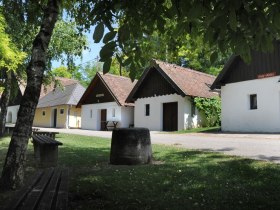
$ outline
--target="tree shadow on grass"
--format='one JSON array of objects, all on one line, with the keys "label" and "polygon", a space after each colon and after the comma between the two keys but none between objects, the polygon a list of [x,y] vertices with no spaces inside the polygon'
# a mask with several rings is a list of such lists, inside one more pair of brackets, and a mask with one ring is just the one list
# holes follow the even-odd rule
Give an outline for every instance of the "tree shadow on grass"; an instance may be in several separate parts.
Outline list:
[{"label": "tree shadow on grass", "polygon": [[[170,150],[165,152],[154,150],[154,160],[159,160],[165,162],[160,165],[120,166],[113,166],[108,164],[109,152],[108,148],[99,148],[101,149],[91,150],[84,149],[78,152],[82,154],[79,161],[84,162],[83,157],[90,157],[93,163],[97,163],[98,166],[88,163],[83,165],[83,170],[75,171],[70,193],[71,207],[74,208],[91,209],[93,205],[97,209],[277,209],[280,205],[280,200],[279,196],[280,190],[280,169],[278,165],[227,156],[215,153],[195,151]],[[74,152],[68,149],[68,153]],[[89,169],[85,168],[89,165]]]}]

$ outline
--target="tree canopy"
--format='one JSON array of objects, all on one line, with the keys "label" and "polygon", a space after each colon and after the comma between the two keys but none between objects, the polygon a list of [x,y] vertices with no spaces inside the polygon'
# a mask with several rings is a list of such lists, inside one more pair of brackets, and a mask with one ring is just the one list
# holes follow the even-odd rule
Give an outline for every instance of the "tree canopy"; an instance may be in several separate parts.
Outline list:
[{"label": "tree canopy", "polygon": [[18,50],[14,43],[11,40],[9,36],[5,31],[6,27],[6,23],[4,18],[0,12],[0,69],[3,70],[13,70],[17,69],[20,64],[22,64],[22,63],[26,56],[26,54]]},{"label": "tree canopy", "polygon": [[[147,63],[143,56],[145,48],[141,48],[141,42],[143,38],[151,36],[155,33],[164,34],[166,40],[175,40],[174,45],[169,45],[167,52],[179,46],[181,39],[189,35],[192,40],[199,36],[202,36],[203,43],[207,43],[211,51],[210,59],[213,63],[219,56],[218,51],[225,55],[229,51],[242,56],[246,62],[250,62],[250,54],[252,49],[267,51],[272,50],[274,40],[279,38],[280,26],[280,3],[276,0],[259,0],[237,1],[227,0],[223,1],[211,0],[157,0],[153,1],[147,0],[133,0],[127,1],[99,0],[95,1],[87,0],[80,1],[52,0],[32,1],[16,0],[18,1],[2,0],[0,5],[4,8],[3,13],[9,26],[7,30],[16,46],[28,54],[29,62],[26,69],[27,75],[27,85],[21,103],[16,124],[6,158],[2,173],[1,184],[8,188],[14,188],[22,184],[24,172],[23,168],[28,140],[30,136],[35,110],[39,99],[41,86],[47,66],[49,45],[56,22],[63,15],[63,11],[71,16],[75,21],[80,30],[89,30],[91,26],[96,25],[93,38],[96,43],[101,41],[105,44],[100,53],[100,60],[104,62],[103,69],[105,73],[109,71],[115,56],[122,66],[128,66],[130,70],[130,77],[135,78],[138,71]],[[105,35],[105,26],[109,31]],[[122,57],[117,53],[122,52]]]},{"label": "tree canopy", "polygon": [[[89,1],[84,1],[73,9],[73,15],[81,26],[87,28],[91,25],[97,25],[93,37],[96,42],[104,41],[105,45],[100,52],[101,61],[105,61],[104,68],[106,72],[111,63],[111,59],[117,49],[121,49],[127,57],[126,65],[130,65],[132,71],[144,65],[146,61],[142,57],[143,52],[140,46],[139,40],[142,40],[144,36],[148,36],[152,34],[156,31],[160,34],[166,34],[171,39],[177,40],[181,37],[189,34],[192,39],[198,36],[202,36],[203,42],[209,44],[211,51],[211,62],[215,61],[218,57],[218,51],[225,53],[229,50],[235,54],[240,55],[246,62],[250,62],[250,55],[252,49],[264,51],[272,50],[273,46],[272,41],[279,38],[280,25],[279,27],[280,17],[279,12],[280,4],[275,0],[225,1],[218,1],[214,0],[204,1],[164,0],[150,1],[146,0],[140,1],[132,1],[123,2],[115,1],[98,1],[94,4],[90,4]],[[104,35],[104,27],[108,28],[109,32]],[[114,28],[115,23],[118,23],[118,27]]]}]

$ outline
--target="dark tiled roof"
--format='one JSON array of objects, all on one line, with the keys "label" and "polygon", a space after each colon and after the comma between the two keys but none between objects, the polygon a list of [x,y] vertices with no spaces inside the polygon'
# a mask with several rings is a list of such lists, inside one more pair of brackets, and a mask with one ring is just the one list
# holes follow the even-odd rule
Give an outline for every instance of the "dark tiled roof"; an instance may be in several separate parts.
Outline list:
[{"label": "dark tiled roof", "polygon": [[125,101],[130,92],[136,84],[137,80],[136,79],[133,83],[130,78],[127,77],[114,75],[109,73],[105,74],[98,72],[99,75],[108,87],[113,95],[121,106],[132,106],[134,105],[130,103],[126,103]]},{"label": "dark tiled roof", "polygon": [[129,102],[135,101],[137,99],[134,95],[141,86],[142,82],[143,82],[150,71],[157,70],[170,84],[176,91],[179,95],[184,96],[188,96],[199,97],[210,98],[218,95],[217,93],[211,92],[210,89],[211,84],[213,83],[216,77],[205,73],[186,68],[173,64],[153,59],[150,66],[143,74],[129,95],[126,101]]},{"label": "dark tiled roof", "polygon": [[97,72],[95,76],[92,80],[90,84],[78,104],[78,107],[82,105],[84,100],[88,97],[90,92],[94,91],[95,85],[97,80],[100,79],[117,103],[121,106],[134,106],[134,104],[132,103],[126,103],[125,101],[130,92],[133,88],[137,81],[132,82],[131,79],[123,76],[114,75],[109,73],[104,74],[100,72]]},{"label": "dark tiled roof", "polygon": [[[55,90],[51,91],[47,94],[44,97],[40,98],[39,102],[37,106],[38,108],[55,106],[60,105],[77,105],[78,102],[83,94],[85,90],[85,88],[78,83],[71,83],[73,84],[65,85],[62,89],[61,87],[57,87]],[[63,83],[66,84],[68,83]]]},{"label": "dark tiled roof", "polygon": [[216,77],[205,73],[186,68],[173,64],[171,64],[157,60],[153,60],[156,68],[158,67],[177,85],[179,89],[183,91],[185,95],[187,95],[197,97],[202,97],[209,98],[217,95],[216,93],[210,92],[210,87],[214,81]]}]

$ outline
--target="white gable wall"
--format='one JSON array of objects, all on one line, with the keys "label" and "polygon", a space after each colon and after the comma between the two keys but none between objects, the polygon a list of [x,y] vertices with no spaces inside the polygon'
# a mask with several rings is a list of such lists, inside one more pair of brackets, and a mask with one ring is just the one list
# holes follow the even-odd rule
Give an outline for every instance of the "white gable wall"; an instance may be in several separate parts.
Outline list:
[{"label": "white gable wall", "polygon": [[[266,78],[240,82],[227,84],[221,88],[222,109],[222,130],[225,131],[248,132],[280,132],[280,82],[277,81],[280,79],[279,75],[276,77]],[[257,109],[253,110],[250,109],[250,94],[257,94]]]},{"label": "white gable wall", "polygon": [[9,123],[16,123],[18,111],[19,109],[19,105],[14,105],[16,106],[9,106],[7,109],[6,122]]},{"label": "white gable wall", "polygon": [[[163,103],[178,102],[178,130],[181,130],[190,128],[200,126],[199,121],[202,118],[197,116],[197,109],[194,116],[191,116],[191,103],[188,97],[182,97],[176,94],[171,95],[159,96],[144,98],[140,98],[135,101],[134,116],[134,127],[145,127],[153,131],[162,131],[163,127]],[[145,105],[150,103],[150,116],[145,116]]]},{"label": "white gable wall", "polygon": [[126,128],[133,124],[134,122],[134,107],[121,107],[121,115],[122,115],[121,119],[122,119],[120,123],[120,127]]},{"label": "white gable wall", "polygon": [[[118,127],[128,127],[130,126],[128,125],[133,123],[133,108],[131,107],[123,107],[119,106],[116,102],[111,102],[107,103],[91,104],[86,105],[82,105],[81,118],[81,128],[84,129],[96,130],[100,130],[101,126],[101,110],[106,108],[107,112],[107,121],[119,121],[117,128]],[[115,111],[115,116],[113,116],[113,108]],[[91,114],[92,111],[92,116]]]}]

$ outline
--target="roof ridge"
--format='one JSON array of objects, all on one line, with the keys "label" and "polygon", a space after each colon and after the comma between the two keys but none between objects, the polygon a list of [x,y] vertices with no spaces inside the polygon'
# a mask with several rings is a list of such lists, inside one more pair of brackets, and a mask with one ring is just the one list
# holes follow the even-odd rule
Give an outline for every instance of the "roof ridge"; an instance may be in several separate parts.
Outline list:
[{"label": "roof ridge", "polygon": [[110,76],[122,78],[126,79],[130,79],[130,78],[125,76],[117,75],[110,73],[103,74],[102,72],[98,71],[99,74],[103,76],[109,75]]},{"label": "roof ridge", "polygon": [[[71,97],[77,88],[78,84],[79,83],[72,83],[74,84],[67,85],[67,86],[74,85],[76,86],[74,87],[73,91],[70,92],[72,93],[70,93],[67,101],[67,105],[70,101],[71,99]],[[65,87],[66,87],[66,86],[65,86]]]},{"label": "roof ridge", "polygon": [[55,79],[62,79],[66,80],[79,81],[76,79],[69,78],[61,77],[57,77],[56,75]]},{"label": "roof ridge", "polygon": [[157,65],[159,61],[159,63],[164,63],[166,65],[172,66],[172,67],[181,69],[185,71],[186,70],[191,71],[195,73],[200,74],[207,76],[216,78],[216,76],[203,72],[189,68],[180,66],[176,64],[170,63],[163,61],[154,59]]}]

